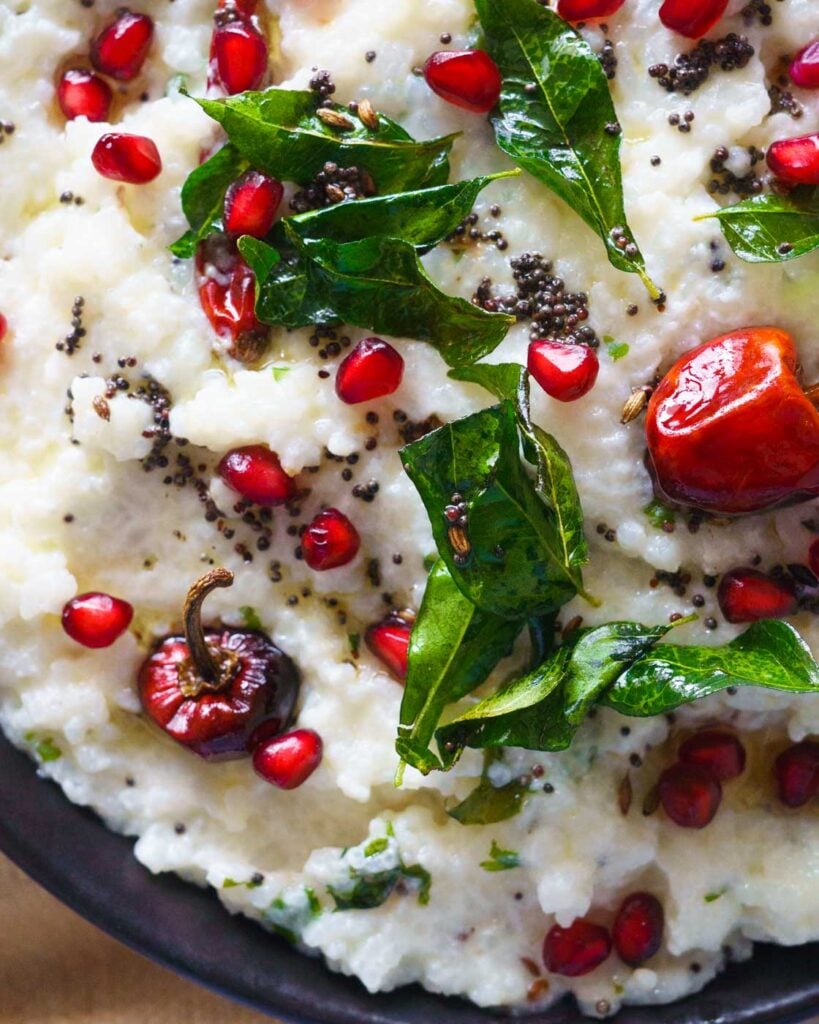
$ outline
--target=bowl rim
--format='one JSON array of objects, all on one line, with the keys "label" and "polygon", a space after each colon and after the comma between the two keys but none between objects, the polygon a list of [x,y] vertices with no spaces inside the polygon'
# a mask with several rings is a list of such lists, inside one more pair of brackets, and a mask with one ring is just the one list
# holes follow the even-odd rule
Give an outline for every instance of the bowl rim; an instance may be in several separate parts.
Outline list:
[{"label": "bowl rim", "polygon": [[[414,985],[372,995],[355,979],[330,971],[320,958],[305,956],[246,917],[229,915],[215,894],[171,874],[153,875],[133,855],[134,840],[109,830],[93,811],[70,802],[56,783],[38,773],[34,762],[0,733],[0,850],[47,891],[91,923],[145,957],[225,997],[292,1024],[429,1024],[499,1024],[510,1019],[507,1013],[476,1008],[460,999],[431,994]],[[819,951],[819,943],[800,947],[758,946],[752,960],[731,966],[699,993],[672,1004],[624,1007],[612,1020],[618,1024],[799,1024],[819,1012],[819,973],[811,968]],[[527,1024],[577,1024],[581,1019],[573,1002],[563,1000],[548,1010],[525,1017]]]}]

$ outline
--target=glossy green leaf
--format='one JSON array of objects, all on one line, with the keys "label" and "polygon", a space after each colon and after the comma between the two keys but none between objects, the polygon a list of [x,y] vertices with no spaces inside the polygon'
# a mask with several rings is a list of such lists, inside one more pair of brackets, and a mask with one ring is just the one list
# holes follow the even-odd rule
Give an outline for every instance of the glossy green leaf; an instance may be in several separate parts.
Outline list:
[{"label": "glossy green leaf", "polygon": [[201,107],[224,128],[231,143],[251,166],[281,180],[306,184],[329,160],[345,167],[356,166],[366,169],[373,178],[377,191],[382,194],[429,187],[445,183],[449,173],[448,155],[455,135],[416,143],[404,129],[383,115],[379,115],[379,128],[373,132],[342,107],[333,108],[353,121],[353,128],[347,132],[332,128],[315,115],[319,99],[314,93],[273,88],[262,92],[245,92],[222,99],[196,99]]},{"label": "glossy green leaf", "polygon": [[500,68],[503,83],[499,104],[491,118],[498,144],[520,167],[537,177],[572,207],[603,240],[610,262],[620,270],[639,274],[655,299],[659,293],[646,273],[644,260],[638,249],[632,257],[616,244],[614,229],[622,230],[623,245],[636,245],[626,221],[620,161],[620,132],[605,129],[618,123],[606,78],[596,54],[577,31],[547,8],[528,0],[476,0],[476,7],[486,38],[486,46]]},{"label": "glossy green leaf", "polygon": [[487,313],[464,299],[446,295],[430,280],[412,244],[399,239],[376,237],[340,244],[329,239],[301,241],[285,225],[284,229],[294,247],[295,258],[286,255],[279,263],[271,264],[266,243],[245,237],[240,240],[240,250],[257,277],[257,316],[264,322],[293,328],[313,323],[345,323],[388,335],[413,338],[431,343],[450,365],[460,365],[483,357],[499,344],[514,321],[510,316]]},{"label": "glossy green leaf", "polygon": [[679,646],[664,644],[631,666],[602,697],[602,703],[626,715],[641,717],[662,714],[731,686],[754,686],[794,693],[819,692],[819,668],[806,643],[792,626],[779,620],[764,620],[752,624],[744,634],[722,647]]},{"label": "glossy green leaf", "polygon": [[464,747],[487,748],[514,746],[538,750],[562,750],[569,746],[576,730],[566,718],[562,685],[571,648],[565,646],[560,648],[543,663],[534,669],[473,706],[462,715],[436,731],[436,738],[447,768],[454,764]]},{"label": "glossy green leaf", "polygon": [[583,590],[580,567],[588,562],[588,550],[584,530],[584,518],[571,463],[566,453],[556,440],[532,422],[529,404],[529,376],[523,365],[511,364],[478,364],[453,370],[449,374],[453,379],[477,383],[502,400],[507,399],[515,403],[519,428],[523,436],[523,451],[527,459],[537,470],[536,489],[548,506],[554,511],[557,521],[562,561],[577,591],[590,600]]},{"label": "glossy green leaf", "polygon": [[225,196],[230,184],[238,178],[248,169],[249,165],[240,155],[234,146],[228,143],[193,171],[185,181],[181,194],[182,209],[190,225],[190,230],[169,247],[177,258],[193,258],[199,243],[211,233],[221,230]]},{"label": "glossy green leaf", "polygon": [[[554,612],[576,593],[575,574],[564,563],[563,544],[555,512],[542,501],[522,462],[516,411],[511,402],[505,402],[442,427],[401,450],[402,460],[427,509],[439,553],[463,595],[486,612],[517,621]],[[443,511],[457,492],[467,505],[468,525],[465,530],[469,552],[457,552],[454,538],[459,529],[448,522]]]},{"label": "glossy green leaf", "polygon": [[382,236],[401,239],[422,252],[427,251],[452,233],[470,212],[480,192],[494,181],[516,172],[504,172],[436,187],[346,202],[287,218],[288,229],[303,240],[330,239],[337,242],[358,241],[369,237]]},{"label": "glossy green leaf", "polygon": [[565,714],[569,722],[576,725],[581,723],[599,696],[613,684],[630,665],[647,654],[673,627],[672,625],[648,627],[638,623],[622,621],[609,623],[586,631],[579,637],[568,662],[564,687]]},{"label": "glossy green leaf", "polygon": [[419,865],[406,865],[400,861],[395,867],[369,872],[365,870],[359,871],[350,870],[350,882],[343,886],[328,886],[328,892],[335,902],[337,911],[361,909],[372,909],[381,905],[389,898],[400,882],[408,883],[417,891],[419,904],[426,905],[429,901],[431,885],[431,877],[428,871]]},{"label": "glossy green leaf", "polygon": [[530,791],[528,786],[515,779],[501,786],[493,786],[489,776],[489,767],[500,755],[494,751],[487,751],[481,780],[478,786],[461,802],[447,810],[448,815],[464,825],[485,825],[507,820],[519,813]]},{"label": "glossy green leaf", "polygon": [[410,641],[407,676],[402,703],[396,748],[400,758],[425,774],[441,766],[441,762],[428,748],[445,706],[462,698],[483,682],[498,662],[510,653],[522,625],[479,610],[464,596],[454,582],[445,564],[439,560],[431,571]]},{"label": "glossy green leaf", "polygon": [[753,197],[723,208],[710,216],[718,220],[724,235],[735,254],[747,262],[760,263],[783,262],[795,259],[819,248],[819,187],[795,189],[789,196],[767,195]]}]

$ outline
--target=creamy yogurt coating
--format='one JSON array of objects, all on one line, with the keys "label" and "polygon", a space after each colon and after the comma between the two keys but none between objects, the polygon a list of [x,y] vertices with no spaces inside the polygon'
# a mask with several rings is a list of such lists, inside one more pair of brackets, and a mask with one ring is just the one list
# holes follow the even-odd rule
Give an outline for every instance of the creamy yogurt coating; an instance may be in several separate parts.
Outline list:
[{"label": "creamy yogurt coating", "polygon": [[[212,121],[179,91],[180,78],[196,94],[203,90],[214,0],[142,0],[133,6],[153,16],[158,32],[139,90],[118,108],[119,129],[151,137],[161,153],[164,171],[148,186],[124,186],[100,177],[88,157],[105,124],[62,120],[54,101],[55,74],[67,56],[82,52],[117,1],[5,0],[0,4],[0,119],[16,125],[0,150],[0,309],[10,324],[0,355],[0,725],[74,801],[96,809],[112,828],[137,838],[136,855],[148,868],[214,887],[229,909],[297,934],[302,945],[375,991],[413,982],[487,1006],[538,1007],[571,990],[585,1012],[603,1017],[623,1003],[666,1002],[700,988],[731,958],[748,956],[751,939],[793,944],[819,938],[819,833],[815,808],[788,814],[775,803],[770,782],[771,749],[819,732],[819,698],[748,690],[695,703],[676,714],[675,737],[701,723],[729,722],[744,734],[750,762],[707,830],[687,830],[639,810],[670,750],[667,718],[625,719],[604,711],[588,722],[565,754],[509,751],[495,783],[541,764],[550,793],[538,786],[519,815],[497,825],[465,826],[447,816],[444,804],[473,790],[483,762],[468,750],[454,771],[423,777],[412,769],[396,790],[394,739],[402,690],[365,649],[354,659],[348,638],[385,613],[384,592],[396,607],[419,606],[433,545],[426,513],[398,459],[397,409],[414,421],[455,419],[488,404],[481,389],[448,381],[444,363],[431,345],[391,338],[407,363],[404,382],[394,395],[362,407],[342,404],[306,331],[275,331],[263,364],[249,370],[224,354],[199,305],[189,263],[172,260],[167,246],[186,229],[179,202],[180,185],[218,135]],[[730,254],[715,221],[695,219],[717,208],[706,188],[715,147],[748,147],[819,129],[819,96],[802,92],[802,119],[770,111],[767,71],[819,33],[815,0],[786,0],[774,6],[772,26],[744,22],[735,0],[717,32],[743,31],[757,52],[744,69],[714,74],[692,97],[667,94],[646,71],[688,47],[657,19],[657,0],[629,0],[607,27],[619,64],[611,89],[622,126],[626,207],[651,274],[669,293],[665,313],[655,310],[638,279],[609,267],[597,237],[545,187],[526,175],[490,185],[474,206],[483,230],[500,227],[510,248],[478,243],[460,256],[443,244],[424,260],[440,287],[469,298],[483,276],[511,287],[510,256],[534,249],[550,258],[569,289],[588,292],[592,327],[629,347],[616,362],[602,344],[600,380],[588,396],[572,404],[554,403],[535,387],[533,414],[572,456],[592,549],[585,584],[603,603],[595,609],[576,598],[562,618],[663,622],[704,593],[699,622],[680,629],[681,642],[724,643],[736,631],[722,620],[709,632],[702,617],[718,616],[714,594],[699,581],[760,555],[766,565],[804,561],[810,504],[673,534],[654,529],[642,510],[651,499],[641,424],[619,425],[623,399],[695,344],[736,327],[771,322],[794,333],[807,379],[819,379],[819,253],[779,265],[745,265]],[[208,764],[170,741],[141,715],[134,679],[151,640],[176,626],[189,583],[214,563],[236,571],[236,585],[209,598],[208,614],[238,626],[248,606],[304,673],[299,724],[321,733],[326,752],[319,770],[296,792],[281,792],[254,775],[248,760]],[[330,69],[339,102],[366,98],[421,139],[457,131],[451,180],[508,168],[486,120],[440,101],[413,72],[450,32],[453,48],[470,45],[476,21],[470,0],[269,0],[281,36],[273,81],[305,89],[314,67]],[[117,372],[136,385],[147,372],[172,395],[171,429],[209,474],[224,451],[246,443],[269,443],[291,475],[319,465],[298,520],[276,510],[272,546],[262,553],[237,516],[230,540],[205,519],[194,489],[163,483],[164,470],[143,471],[150,408],[121,394],[110,400],[110,420],[94,413],[93,402]],[[659,895],[667,912],[664,948],[646,967],[631,969],[614,957],[588,976],[532,986],[545,931],[589,912],[611,913],[627,893],[647,889]],[[351,516],[363,538],[362,553],[348,567],[315,574],[295,557],[290,525],[308,521],[326,503]],[[59,625],[64,602],[88,589],[117,594],[137,609],[133,627],[113,647],[93,652],[71,642]],[[419,864],[432,879],[428,904],[419,904],[412,884],[374,909],[334,912],[329,892],[369,859],[368,869]],[[527,325],[514,327],[491,359],[525,361]],[[54,345],[69,332],[75,295],[83,297],[81,346],[71,356]],[[519,868],[491,873],[483,868],[493,842],[519,854]],[[649,584],[656,570],[691,572],[687,595]],[[617,786],[630,770],[635,804],[627,817],[618,809]],[[691,132],[680,133],[667,118],[689,109],[696,113]],[[816,621],[803,614],[793,622],[819,650]],[[210,497],[229,512],[235,500],[217,477]],[[352,485],[378,481],[375,501],[354,498]],[[365,574],[372,558],[381,566],[377,586]],[[585,36],[599,50],[604,32],[587,27]],[[352,482],[340,475],[355,453]]]}]

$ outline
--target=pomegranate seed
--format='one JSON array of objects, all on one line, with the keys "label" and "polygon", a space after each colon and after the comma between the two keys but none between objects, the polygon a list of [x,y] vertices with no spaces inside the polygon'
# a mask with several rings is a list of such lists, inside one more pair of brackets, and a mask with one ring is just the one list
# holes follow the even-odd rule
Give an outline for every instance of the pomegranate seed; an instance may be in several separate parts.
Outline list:
[{"label": "pomegranate seed", "polygon": [[322,759],[323,745],[321,738],[316,732],[310,729],[297,729],[264,741],[255,748],[252,758],[253,768],[259,776],[281,789],[290,790],[301,786],[318,767]]},{"label": "pomegranate seed", "polygon": [[548,395],[562,402],[571,402],[583,397],[595,384],[599,369],[599,362],[595,351],[587,345],[562,343],[546,339],[536,339],[529,344],[527,365],[529,372]]},{"label": "pomegranate seed", "polygon": [[353,523],[339,509],[329,508],[319,513],[311,522],[301,538],[301,546],[306,564],[313,570],[322,571],[340,567],[347,564],[354,559],[360,547],[360,537]]},{"label": "pomegranate seed", "polygon": [[257,88],[262,84],[268,66],[268,46],[260,33],[248,20],[235,20],[219,26],[214,30],[211,51],[211,84],[220,84],[228,95],[232,95]]},{"label": "pomegranate seed", "polygon": [[667,769],[661,775],[658,788],[660,800],[667,816],[679,826],[689,828],[703,828],[711,822],[718,808],[722,798],[721,784],[703,768],[695,765],[678,763]]},{"label": "pomegranate seed", "polygon": [[789,70],[790,77],[793,83],[799,87],[812,89],[819,88],[819,40],[818,38],[799,51],[791,64]]},{"label": "pomegranate seed", "polygon": [[347,404],[357,404],[380,398],[395,392],[401,383],[404,369],[404,359],[390,344],[376,337],[370,337],[359,342],[343,360],[337,371],[335,386],[338,397]]},{"label": "pomegranate seed", "polygon": [[568,21],[577,21],[608,16],[617,12],[626,0],[559,0],[557,8],[558,15]]},{"label": "pomegranate seed", "polygon": [[92,153],[92,161],[96,169],[103,177],[132,184],[145,184],[155,179],[162,170],[161,158],[153,141],[147,137],[120,133],[107,133],[99,139]]},{"label": "pomegranate seed", "polygon": [[656,897],[647,893],[640,892],[630,895],[621,905],[612,928],[613,941],[616,952],[625,963],[635,967],[640,965],[652,957],[660,948],[664,925],[664,913],[662,905]]},{"label": "pomegranate seed", "polygon": [[278,181],[260,172],[251,169],[228,188],[225,198],[224,213],[224,227],[228,233],[235,236],[250,235],[256,238],[263,238],[270,230],[283,196],[283,185]]},{"label": "pomegranate seed", "polygon": [[819,791],[819,743],[814,741],[804,741],[789,747],[776,758],[775,767],[779,798],[786,806],[794,808],[802,806],[812,799]]},{"label": "pomegranate seed", "polygon": [[8,327],[7,318],[0,312],[0,343],[4,340]]},{"label": "pomegranate seed", "polygon": [[249,501],[264,506],[275,506],[283,504],[295,496],[296,488],[294,481],[283,469],[277,454],[264,445],[252,445],[234,449],[227,453],[219,463],[217,470],[222,479],[232,488]]},{"label": "pomegranate seed", "polygon": [[589,973],[607,959],[610,954],[612,946],[611,938],[606,928],[579,917],[567,929],[555,924],[546,935],[543,946],[543,960],[548,972],[570,977],[578,977]]},{"label": "pomegranate seed", "polygon": [[756,570],[740,568],[729,571],[723,576],[718,589],[718,602],[723,615],[729,623],[740,623],[751,622],[768,618],[779,618],[796,613],[798,606],[798,600],[789,585]]},{"label": "pomegranate seed", "polygon": [[71,120],[83,116],[92,122],[102,122],[108,120],[112,96],[111,89],[105,81],[93,72],[82,68],[72,68],[64,72],[57,86],[57,100],[66,119]]},{"label": "pomegranate seed", "polygon": [[93,42],[91,48],[91,60],[96,69],[117,80],[128,81],[136,77],[142,68],[153,38],[153,20],[145,14],[133,13],[126,9],[121,9],[115,20],[105,27]]},{"label": "pomegranate seed", "polygon": [[77,596],[65,604],[62,614],[62,626],[68,636],[85,647],[96,649],[108,647],[116,641],[128,628],[133,618],[133,608],[128,602],[101,592],[90,592]]},{"label": "pomegranate seed", "polygon": [[256,11],[259,0],[219,0],[217,7],[218,10],[232,13],[244,18],[250,18]]},{"label": "pomegranate seed", "polygon": [[408,664],[408,652],[412,628],[411,624],[393,613],[381,621],[370,626],[365,633],[365,642],[372,653],[383,663],[396,679],[400,681],[406,679]]},{"label": "pomegranate seed", "polygon": [[811,570],[818,578],[819,576],[819,539],[812,542],[808,552],[808,563]]},{"label": "pomegranate seed", "polygon": [[779,179],[792,184],[815,185],[819,184],[819,132],[807,135],[777,141],[767,149],[767,162],[770,169]]},{"label": "pomegranate seed", "polygon": [[438,51],[431,54],[424,65],[424,75],[427,85],[438,95],[449,103],[473,112],[486,113],[494,107],[499,99],[502,83],[500,72],[495,62],[484,50]]},{"label": "pomegranate seed", "polygon": [[265,334],[266,330],[255,315],[255,278],[249,266],[241,259],[232,243],[223,235],[214,234],[202,243],[197,251],[196,266],[199,277],[199,296],[201,305],[215,332],[221,337],[236,342],[243,336]]},{"label": "pomegranate seed", "polygon": [[664,26],[689,38],[697,39],[706,34],[722,17],[728,5],[728,0],[665,0],[659,11],[660,19]]},{"label": "pomegranate seed", "polygon": [[702,731],[692,736],[681,745],[678,754],[679,761],[684,764],[699,766],[715,779],[723,782],[740,776],[745,768],[746,758],[745,747],[734,734],[715,731]]}]

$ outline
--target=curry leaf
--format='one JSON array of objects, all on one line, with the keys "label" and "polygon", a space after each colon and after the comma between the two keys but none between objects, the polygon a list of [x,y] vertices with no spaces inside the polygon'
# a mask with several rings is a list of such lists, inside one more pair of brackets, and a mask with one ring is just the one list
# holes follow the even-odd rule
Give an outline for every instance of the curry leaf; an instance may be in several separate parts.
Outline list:
[{"label": "curry leaf", "polygon": [[789,196],[766,195],[753,197],[724,208],[709,216],[718,219],[724,235],[735,254],[747,262],[783,262],[797,258],[819,248],[819,188],[802,188],[794,190]]},{"label": "curry leaf", "polygon": [[475,705],[459,717],[436,731],[436,738],[448,769],[454,764],[464,747],[485,748],[515,746],[537,750],[562,750],[569,746],[576,730],[566,718],[564,697],[562,689],[571,648],[563,646],[536,668]]},{"label": "curry leaf", "polygon": [[639,274],[655,300],[660,293],[646,273],[645,264],[626,222],[620,161],[620,131],[605,75],[594,51],[576,31],[552,11],[530,0],[475,0],[489,51],[501,70],[503,81],[499,104],[491,118],[498,145],[522,168],[537,177],[572,207],[603,240],[610,262],[618,269]]},{"label": "curry leaf", "polygon": [[592,603],[596,602],[583,592],[582,577],[578,569],[588,561],[588,550],[583,526],[584,518],[571,463],[566,453],[554,438],[532,423],[529,406],[529,376],[523,365],[511,364],[480,364],[451,370],[449,376],[455,379],[479,384],[501,399],[509,399],[515,403],[519,428],[523,436],[523,450],[527,459],[537,470],[536,490],[556,515],[563,563],[572,578],[576,590]]},{"label": "curry leaf", "polygon": [[497,752],[487,751],[484,767],[480,783],[463,801],[447,810],[448,815],[464,825],[483,825],[496,823],[510,818],[519,813],[530,791],[528,786],[515,779],[501,786],[495,786],[490,779],[490,765],[500,757]]},{"label": "curry leaf", "polygon": [[346,323],[389,335],[409,337],[432,343],[451,366],[471,362],[489,353],[500,343],[514,320],[511,316],[487,313],[462,298],[449,296],[438,289],[426,273],[413,245],[398,238],[376,237],[341,243],[329,239],[301,240],[285,227],[295,252],[278,261],[272,259],[270,245],[247,237],[240,239],[240,250],[257,277],[257,316],[263,322],[294,328],[313,323]]},{"label": "curry leaf", "polygon": [[500,659],[509,654],[522,625],[479,610],[459,590],[443,562],[439,560],[430,573],[422,603],[411,636],[408,661],[408,671],[402,703],[396,748],[402,759],[424,773],[441,767],[440,761],[428,748],[445,706],[462,698],[483,682]]},{"label": "curry leaf", "polygon": [[602,703],[626,715],[641,717],[660,714],[732,686],[748,685],[790,692],[819,692],[819,668],[806,643],[792,626],[779,620],[764,620],[752,624],[744,634],[722,647],[663,645],[628,668],[602,697]]},{"label": "curry leaf", "polygon": [[211,233],[221,230],[225,195],[230,184],[243,174],[249,165],[229,142],[193,171],[185,181],[181,194],[182,209],[190,225],[190,230],[169,247],[177,258],[193,258],[199,243]]},{"label": "curry leaf", "polygon": [[564,690],[565,712],[568,721],[573,724],[580,724],[598,697],[619,678],[623,671],[646,654],[672,629],[673,625],[649,627],[628,621],[608,623],[584,632],[577,641],[568,663]]},{"label": "curry leaf", "polygon": [[314,93],[273,88],[262,92],[247,92],[221,99],[196,99],[205,112],[222,126],[238,152],[252,167],[282,180],[306,183],[329,161],[345,166],[357,166],[369,171],[379,194],[429,187],[446,183],[449,171],[448,157],[455,135],[416,143],[402,127],[383,115],[379,115],[379,128],[370,130],[342,107],[333,108],[352,122],[351,130],[339,130],[329,126],[316,115],[318,98]]},{"label": "curry leaf", "polygon": [[[462,593],[483,611],[516,621],[554,612],[576,593],[575,573],[564,564],[562,540],[556,513],[542,501],[520,458],[520,445],[515,408],[508,400],[498,405],[444,426],[402,449],[401,458],[427,509],[439,554]],[[443,512],[457,493],[466,505],[467,526],[449,522]]]},{"label": "curry leaf", "polygon": [[470,212],[479,193],[491,183],[516,172],[504,172],[441,186],[346,202],[287,218],[288,229],[303,240],[331,239],[337,242],[349,242],[380,235],[404,240],[420,251],[427,251],[448,236]]}]

